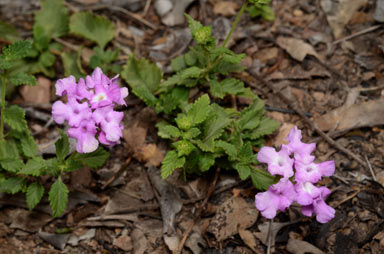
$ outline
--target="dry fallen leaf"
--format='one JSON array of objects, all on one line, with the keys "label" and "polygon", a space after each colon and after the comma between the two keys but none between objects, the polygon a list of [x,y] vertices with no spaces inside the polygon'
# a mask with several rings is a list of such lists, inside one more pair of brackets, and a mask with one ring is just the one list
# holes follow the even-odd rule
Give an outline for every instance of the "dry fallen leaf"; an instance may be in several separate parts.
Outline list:
[{"label": "dry fallen leaf", "polygon": [[126,146],[129,151],[134,153],[138,153],[140,148],[144,145],[146,139],[148,128],[142,124],[141,125],[141,121],[136,120],[130,127],[124,129],[123,132],[123,137],[126,142]]},{"label": "dry fallen leaf", "polygon": [[253,204],[247,203],[243,198],[239,197],[231,197],[222,204],[217,210],[215,217],[211,221],[207,231],[213,233],[218,241],[224,240],[233,235],[237,234],[239,229],[245,229],[251,227],[256,221],[258,216],[258,212]]},{"label": "dry fallen leaf", "polygon": [[327,17],[327,21],[332,29],[334,37],[337,39],[343,36],[344,29],[345,26],[356,12],[369,1],[365,0],[340,0],[336,1],[328,0],[321,0],[320,2],[321,6]]},{"label": "dry fallen leaf", "polygon": [[144,234],[141,230],[136,228],[132,231],[131,236],[133,244],[133,254],[144,254],[148,248],[149,242]]},{"label": "dry fallen leaf", "polygon": [[50,95],[51,81],[48,79],[44,77],[41,76],[37,78],[37,85],[35,86],[22,86],[19,91],[25,102],[28,102],[38,104],[48,104],[50,101]]},{"label": "dry fallen leaf", "polygon": [[293,254],[324,254],[324,252],[319,249],[311,244],[307,242],[295,239],[289,239],[287,247],[287,250]]},{"label": "dry fallen leaf", "polygon": [[319,60],[319,56],[313,47],[309,44],[299,39],[288,37],[278,37],[276,41],[279,46],[285,50],[295,59],[302,62],[307,55],[311,55],[317,57]]},{"label": "dry fallen leaf", "polygon": [[384,99],[377,100],[373,100],[369,101],[359,104],[355,104],[348,107],[343,106],[332,111],[315,119],[315,122],[319,128],[323,131],[334,130],[346,130],[363,127],[370,127],[384,124]]},{"label": "dry fallen leaf", "polygon": [[133,245],[131,237],[126,235],[123,235],[114,240],[113,245],[125,251],[131,251],[133,249]]},{"label": "dry fallen leaf", "polygon": [[268,234],[270,233],[270,234],[271,238],[271,247],[272,253],[274,252],[275,240],[278,233],[283,227],[293,224],[295,222],[290,222],[282,223],[272,222],[271,229],[271,233],[270,231],[269,233],[269,221],[259,225],[258,228],[260,231],[261,232],[256,232],[255,235],[263,244],[267,246],[268,244]]},{"label": "dry fallen leaf", "polygon": [[273,144],[277,147],[279,147],[283,144],[287,144],[289,142],[286,140],[288,135],[292,128],[294,128],[295,125],[291,123],[283,123],[279,129],[278,130],[278,134],[275,136]]},{"label": "dry fallen leaf", "polygon": [[150,166],[154,166],[156,167],[160,165],[164,157],[164,153],[154,144],[147,144],[140,148],[139,153],[138,151],[137,159],[141,161],[145,161],[147,163],[145,164],[148,168]]},{"label": "dry fallen leaf", "polygon": [[221,2],[217,2],[214,6],[214,8],[213,10],[216,15],[231,16],[232,16],[236,15],[237,11],[238,5],[236,2],[228,1],[219,1]]},{"label": "dry fallen leaf", "polygon": [[241,229],[239,230],[239,234],[241,238],[247,246],[253,250],[253,251],[257,253],[257,249],[258,243],[255,237],[252,233],[252,232],[247,230]]}]

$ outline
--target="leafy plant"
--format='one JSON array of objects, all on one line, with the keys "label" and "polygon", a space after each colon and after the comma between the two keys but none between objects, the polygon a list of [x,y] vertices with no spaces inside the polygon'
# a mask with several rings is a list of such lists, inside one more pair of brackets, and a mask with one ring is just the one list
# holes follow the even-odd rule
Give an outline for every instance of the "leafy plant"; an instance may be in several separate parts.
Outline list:
[{"label": "leafy plant", "polygon": [[74,153],[67,158],[69,151],[69,145],[68,136],[62,132],[61,138],[55,143],[56,147],[57,157],[45,160],[42,156],[38,156],[38,149],[26,122],[25,117],[25,111],[17,105],[8,106],[5,98],[8,81],[15,86],[26,84],[35,86],[36,82],[35,76],[22,72],[12,72],[11,70],[28,55],[33,46],[32,41],[25,41],[18,41],[6,47],[3,47],[0,57],[1,97],[0,102],[1,107],[0,122],[0,192],[4,192],[12,194],[23,191],[26,195],[26,201],[29,209],[33,209],[40,201],[44,194],[45,188],[39,183],[39,177],[43,175],[48,175],[56,179],[49,191],[49,199],[54,217],[61,215],[65,210],[68,199],[68,189],[62,180],[61,175],[65,172],[70,172],[85,166],[93,168],[99,167],[105,162],[108,157],[108,153],[101,148],[92,153],[86,154],[80,154]]},{"label": "leafy plant", "polygon": [[[133,55],[128,61],[121,74],[134,93],[148,105],[156,108],[157,112],[165,115],[166,120],[157,124],[158,134],[162,138],[171,140],[172,148],[166,155],[162,163],[161,173],[164,179],[181,167],[185,175],[191,173],[202,173],[214,166],[229,169],[236,169],[241,179],[251,178],[256,188],[265,189],[278,180],[265,172],[257,168],[258,163],[252,147],[262,147],[264,142],[263,137],[273,132],[280,124],[265,116],[263,102],[241,81],[230,76],[231,73],[243,71],[242,60],[245,54],[236,54],[226,47],[230,37],[241,15],[247,6],[246,1],[236,19],[228,36],[222,45],[217,45],[215,39],[211,34],[211,27],[206,26],[186,15],[193,38],[196,43],[186,54],[177,57],[171,61],[171,66],[175,73],[166,79],[162,81],[162,72],[157,66],[144,59],[137,59]],[[228,106],[227,96],[239,96],[251,99],[252,103],[247,107],[239,111]],[[192,103],[194,97],[193,93],[202,95]]]},{"label": "leafy plant", "polygon": [[264,19],[268,21],[272,21],[275,19],[275,15],[273,9],[268,5],[270,4],[272,0],[249,0],[251,4],[246,10],[250,15],[253,18],[260,16]]}]

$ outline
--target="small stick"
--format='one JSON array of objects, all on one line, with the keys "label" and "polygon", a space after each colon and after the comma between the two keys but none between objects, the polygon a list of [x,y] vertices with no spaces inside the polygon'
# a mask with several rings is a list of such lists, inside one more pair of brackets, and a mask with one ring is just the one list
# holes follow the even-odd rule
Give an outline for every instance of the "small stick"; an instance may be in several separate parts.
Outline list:
[{"label": "small stick", "polygon": [[116,179],[121,175],[128,166],[130,163],[132,158],[130,156],[121,167],[112,177],[108,179],[106,183],[102,186],[102,190],[103,190],[107,187]]},{"label": "small stick", "polygon": [[371,32],[381,27],[382,27],[381,23],[380,25],[372,26],[362,30],[350,35],[340,39],[333,42],[331,43],[333,44],[337,44],[341,42],[346,41],[359,36],[364,34],[367,33]]},{"label": "small stick", "polygon": [[367,156],[365,154],[364,156],[366,161],[369,169],[373,178],[374,181],[377,182],[377,179],[374,172],[370,162],[369,161]]},{"label": "small stick", "polygon": [[268,239],[267,243],[268,241],[267,248],[267,254],[271,254],[271,249],[272,241],[271,237],[272,233],[272,229],[273,219],[271,219],[269,220],[268,235]]},{"label": "small stick", "polygon": [[147,15],[149,8],[151,4],[151,0],[147,0],[146,3],[145,8],[144,6],[144,10],[142,14],[142,17],[145,17]]},{"label": "small stick", "polygon": [[186,241],[194,226],[200,216],[212,193],[216,185],[217,180],[219,175],[220,169],[221,168],[217,168],[213,181],[207,193],[206,197],[201,205],[194,218],[193,221],[185,232],[184,231],[183,237],[178,247],[178,249],[177,254],[180,254]]}]

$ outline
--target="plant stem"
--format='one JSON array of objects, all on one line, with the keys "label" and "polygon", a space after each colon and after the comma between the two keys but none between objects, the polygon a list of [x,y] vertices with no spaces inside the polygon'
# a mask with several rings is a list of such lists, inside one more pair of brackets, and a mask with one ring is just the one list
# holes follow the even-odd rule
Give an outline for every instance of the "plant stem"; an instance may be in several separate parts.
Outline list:
[{"label": "plant stem", "polygon": [[1,99],[0,103],[1,107],[0,122],[0,141],[3,141],[4,139],[4,112],[6,104],[5,102],[6,86],[6,77],[4,73],[2,76],[1,74]]},{"label": "plant stem", "polygon": [[244,11],[247,6],[247,4],[248,0],[245,0],[245,1],[240,10],[233,24],[232,25],[231,29],[224,42],[222,46],[225,47],[229,40],[239,21]]}]

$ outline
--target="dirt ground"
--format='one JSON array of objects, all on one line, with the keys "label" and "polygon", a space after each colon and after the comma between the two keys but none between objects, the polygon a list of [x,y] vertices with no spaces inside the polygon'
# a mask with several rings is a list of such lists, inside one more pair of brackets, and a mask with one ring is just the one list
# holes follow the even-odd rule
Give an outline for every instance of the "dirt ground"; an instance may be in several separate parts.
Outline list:
[{"label": "dirt ground", "polygon": [[[273,244],[274,253],[313,254],[325,253],[346,254],[384,253],[384,31],[384,0],[311,0],[307,1],[273,0],[272,4],[276,18],[273,23],[243,15],[230,43],[231,50],[247,55],[244,61],[247,70],[235,76],[240,79],[265,101],[269,115],[282,123],[280,129],[266,140],[267,145],[280,146],[291,128],[296,125],[303,130],[304,142],[317,142],[316,156],[320,161],[335,160],[336,170],[335,175],[320,182],[333,191],[327,201],[336,211],[335,219],[325,224],[320,224],[315,219],[302,216],[299,207],[293,205],[286,213],[279,213],[272,225]],[[172,253],[190,226],[194,225],[185,243],[182,253],[205,254],[225,254],[266,253],[267,245],[268,222],[254,207],[254,196],[257,192],[250,181],[241,181],[234,172],[220,172],[211,196],[201,213],[193,222],[216,176],[214,170],[200,176],[190,176],[185,183],[177,173],[164,182],[160,180],[159,165],[169,144],[157,136],[155,125],[160,117],[131,93],[127,99],[128,107],[124,109],[124,141],[112,149],[110,159],[104,167],[96,171],[85,168],[64,177],[71,191],[68,209],[62,217],[52,220],[47,198],[31,212],[27,211],[24,196],[0,194],[0,253],[40,253],[114,253],[152,254]],[[186,22],[175,26],[166,25],[157,13],[152,1],[73,0],[65,2],[71,11],[88,9],[106,16],[115,23],[118,31],[111,46],[122,48],[118,63],[123,64],[132,52],[158,63],[167,71],[172,58],[183,53],[193,43],[186,29]],[[28,123],[40,145],[50,143],[59,135],[55,124],[48,124],[51,104],[55,101],[54,80],[38,74],[38,87],[20,89],[11,100],[27,109]],[[190,2],[185,11],[206,25],[211,25],[218,40],[222,41],[243,1],[199,0]],[[25,38],[30,38],[34,13],[39,7],[38,1],[4,0],[0,2],[0,19],[16,26]],[[72,45],[89,46],[89,42],[67,35],[62,40],[66,48]],[[65,77],[59,60],[55,65],[57,79]],[[247,103],[238,98],[236,103]]]}]

